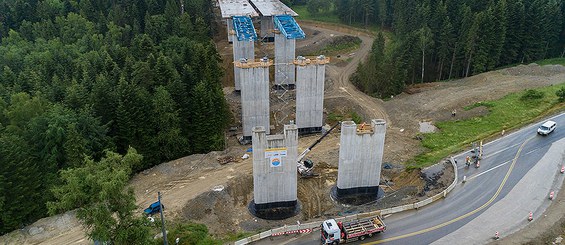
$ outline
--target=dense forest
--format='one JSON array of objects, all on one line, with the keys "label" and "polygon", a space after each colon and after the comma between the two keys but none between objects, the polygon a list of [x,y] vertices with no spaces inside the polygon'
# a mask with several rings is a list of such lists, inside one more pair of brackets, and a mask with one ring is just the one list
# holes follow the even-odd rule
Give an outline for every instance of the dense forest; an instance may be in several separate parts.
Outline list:
[{"label": "dense forest", "polygon": [[143,158],[131,166],[132,173],[151,167],[159,163],[191,154],[224,148],[224,130],[230,117],[219,80],[223,74],[220,64],[220,58],[211,39],[214,32],[212,1],[206,0],[0,0],[0,232],[4,233],[31,223],[47,214],[46,203],[55,200],[54,190],[72,182],[67,175],[66,181],[60,174],[75,169],[86,170],[85,165],[102,159],[111,152],[126,154],[131,147]]},{"label": "dense forest", "polygon": [[[336,4],[336,10],[341,20],[365,24],[370,23],[393,31],[390,43],[380,36],[374,43],[371,58],[365,64],[361,65],[352,80],[362,91],[381,97],[385,97],[402,92],[404,85],[470,76],[510,64],[527,63],[546,58],[562,57],[565,50],[565,5],[563,0],[488,0],[398,0],[392,1],[360,0],[356,1],[338,0]],[[364,6],[359,8],[352,6]]]},{"label": "dense forest", "polygon": [[342,22],[349,24],[377,26],[384,30],[390,30],[392,34],[377,37],[373,46],[372,55],[366,63],[361,65],[352,80],[358,87],[367,93],[380,97],[387,97],[401,92],[406,85],[411,84],[464,77],[480,73],[510,64],[527,63],[546,58],[562,57],[565,51],[565,5],[563,0],[386,0],[326,0],[335,6],[335,12]]}]

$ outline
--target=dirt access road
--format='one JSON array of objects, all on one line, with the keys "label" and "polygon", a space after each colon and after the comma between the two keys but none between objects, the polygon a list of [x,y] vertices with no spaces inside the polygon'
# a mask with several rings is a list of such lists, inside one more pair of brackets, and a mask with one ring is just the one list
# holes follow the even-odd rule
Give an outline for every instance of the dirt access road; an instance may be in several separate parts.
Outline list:
[{"label": "dirt access road", "polygon": [[392,124],[384,108],[382,101],[376,98],[370,96],[360,91],[351,83],[349,79],[356,70],[359,63],[366,60],[369,55],[374,40],[368,32],[352,28],[344,28],[339,26],[323,25],[318,23],[314,23],[302,21],[300,24],[308,28],[312,28],[318,31],[328,33],[336,32],[342,35],[350,35],[359,37],[362,41],[358,50],[348,55],[351,59],[345,67],[332,66],[328,66],[327,73],[328,80],[329,85],[325,91],[325,102],[334,101],[340,101],[347,100],[356,105],[360,106],[364,112],[362,114],[371,119],[385,119],[389,126]]},{"label": "dirt access road", "polygon": [[[165,214],[168,220],[178,218],[207,224],[212,232],[219,235],[240,230],[254,231],[307,219],[346,213],[343,209],[336,213],[336,208],[327,196],[326,188],[335,184],[339,135],[331,133],[309,156],[318,163],[316,171],[322,173],[323,177],[299,182],[299,198],[304,206],[304,216],[279,222],[273,222],[255,219],[246,212],[246,206],[252,198],[252,168],[250,159],[222,165],[217,162],[217,157],[230,156],[239,159],[247,147],[237,145],[231,136],[229,146],[225,151],[189,156],[162,164],[137,175],[130,182],[135,192],[139,211],[157,199],[157,191],[161,191],[166,208]],[[328,112],[343,106],[358,112],[367,120],[373,118],[385,118],[389,126],[386,137],[384,161],[399,165],[423,150],[414,136],[418,133],[418,122],[422,120],[438,121],[450,119],[450,111],[455,108],[459,109],[457,119],[486,114],[486,110],[464,112],[461,107],[480,101],[499,98],[510,92],[565,82],[565,68],[558,66],[546,66],[528,65],[491,72],[468,78],[450,82],[434,83],[411,87],[412,94],[402,94],[387,102],[383,102],[359,92],[349,83],[348,78],[354,71],[358,62],[366,58],[372,44],[372,39],[364,33],[347,28],[320,25],[303,22],[302,26],[322,32],[314,40],[320,40],[325,33],[334,33],[344,35],[358,35],[363,42],[358,50],[351,57],[345,66],[328,65],[327,86],[325,104]],[[0,243],[7,244],[89,244],[78,222],[71,213],[43,219],[23,229],[11,233],[0,238]],[[422,183],[418,174],[407,175],[400,174],[391,179],[399,201],[412,201]],[[314,141],[317,136],[300,138],[300,151]],[[230,53],[229,45],[223,46],[219,43],[220,53]],[[311,45],[308,43],[297,43],[297,47]]]}]

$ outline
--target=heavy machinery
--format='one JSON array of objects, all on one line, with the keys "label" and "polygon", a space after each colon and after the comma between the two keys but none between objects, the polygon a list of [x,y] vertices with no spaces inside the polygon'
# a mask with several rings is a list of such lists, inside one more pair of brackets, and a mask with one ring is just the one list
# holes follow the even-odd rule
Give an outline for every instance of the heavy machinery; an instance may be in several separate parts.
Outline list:
[{"label": "heavy machinery", "polygon": [[318,144],[332,131],[339,125],[342,123],[338,122],[326,132],[318,139],[311,145],[307,148],[298,156],[297,161],[297,170],[301,178],[308,178],[317,176],[320,175],[312,172],[312,171],[314,164],[310,159],[305,159],[305,156]]},{"label": "heavy machinery", "polygon": [[336,222],[334,219],[330,219],[323,222],[321,226],[321,244],[333,244],[346,243],[360,240],[362,241],[373,236],[376,233],[384,232],[387,229],[381,217],[377,215],[373,217],[362,219],[346,222]]}]

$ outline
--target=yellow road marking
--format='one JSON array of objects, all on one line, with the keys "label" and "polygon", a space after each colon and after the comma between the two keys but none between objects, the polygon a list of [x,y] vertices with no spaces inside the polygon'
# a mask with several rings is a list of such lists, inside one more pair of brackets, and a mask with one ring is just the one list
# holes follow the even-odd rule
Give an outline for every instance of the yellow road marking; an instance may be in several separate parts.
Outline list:
[{"label": "yellow road marking", "polygon": [[505,184],[510,174],[511,173],[520,154],[527,142],[531,140],[533,137],[526,139],[520,147],[514,158],[510,167],[502,181],[496,192],[488,201],[478,208],[470,212],[458,217],[432,227],[410,233],[394,237],[388,238],[373,242],[367,243],[365,244],[378,244],[405,238],[421,234],[438,229],[451,224],[465,218],[470,216],[480,211],[488,206],[497,198]]}]

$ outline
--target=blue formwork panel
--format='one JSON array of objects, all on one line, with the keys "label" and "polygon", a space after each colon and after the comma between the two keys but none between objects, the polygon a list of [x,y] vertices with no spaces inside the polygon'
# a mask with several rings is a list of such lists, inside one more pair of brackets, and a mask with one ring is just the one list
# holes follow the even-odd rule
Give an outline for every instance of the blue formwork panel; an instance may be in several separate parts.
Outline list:
[{"label": "blue formwork panel", "polygon": [[238,41],[253,41],[257,40],[257,35],[252,22],[251,18],[247,16],[234,16],[232,17],[233,23],[233,28],[236,34]]},{"label": "blue formwork panel", "polygon": [[288,39],[301,39],[305,38],[305,34],[292,16],[288,15],[279,15],[274,17],[274,22],[276,29],[277,29]]}]

